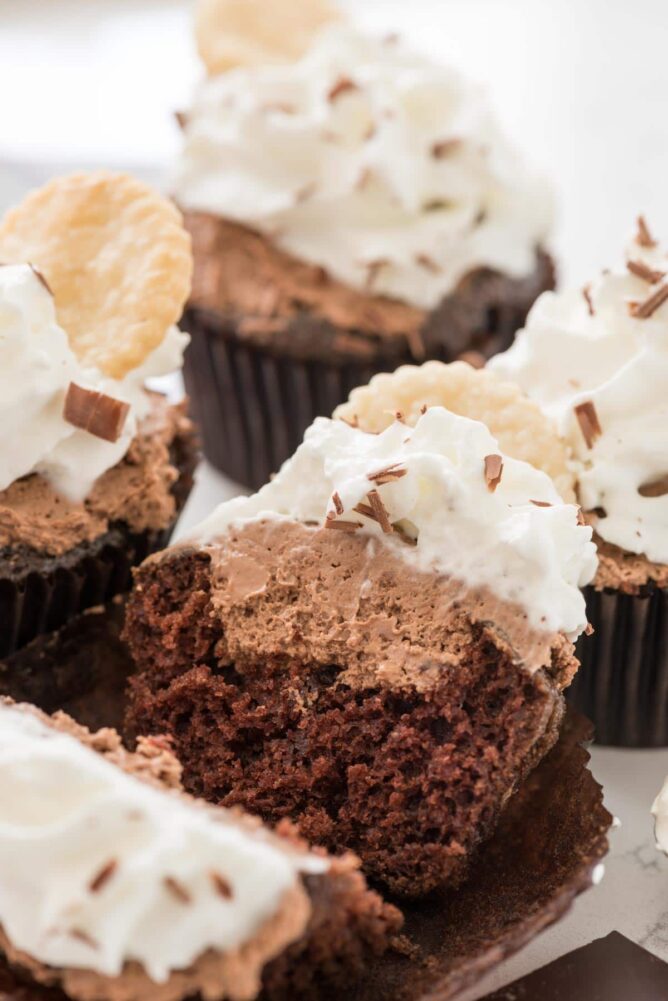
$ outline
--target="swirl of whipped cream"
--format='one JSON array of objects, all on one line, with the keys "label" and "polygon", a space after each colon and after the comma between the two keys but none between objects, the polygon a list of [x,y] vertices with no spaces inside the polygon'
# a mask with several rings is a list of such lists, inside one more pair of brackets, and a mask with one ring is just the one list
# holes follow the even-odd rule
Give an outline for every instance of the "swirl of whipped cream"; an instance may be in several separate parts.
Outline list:
[{"label": "swirl of whipped cream", "polygon": [[668,301],[664,300],[646,316],[637,315],[635,304],[646,302],[664,287],[660,276],[668,273],[668,258],[655,247],[632,242],[626,254],[633,270],[605,272],[583,291],[545,292],[537,301],[511,349],[491,360],[489,367],[519,384],[556,422],[558,431],[565,437],[578,464],[579,499],[586,510],[602,509],[595,530],[604,540],[659,563],[668,563]]},{"label": "swirl of whipped cream", "polygon": [[[355,521],[421,570],[444,573],[474,587],[487,586],[499,598],[522,605],[533,628],[577,635],[586,627],[585,602],[579,588],[594,576],[597,564],[591,528],[579,525],[575,506],[563,503],[550,478],[527,463],[504,456],[499,484],[491,490],[485,457],[501,455],[497,443],[484,424],[451,413],[442,407],[432,407],[411,428],[398,420],[380,434],[366,433],[343,422],[319,417],[307,430],[303,443],[271,482],[250,498],[238,498],[220,505],[192,534],[203,544],[223,534],[228,527],[251,519],[278,517],[319,524],[332,517]],[[409,547],[375,520],[355,511],[359,504],[368,504],[368,493],[375,485],[390,523],[412,536],[417,544]]]},{"label": "swirl of whipped cream", "polygon": [[[120,380],[108,378],[95,369],[83,367],[71,349],[66,332],[58,325],[53,297],[30,265],[0,265],[0,425],[3,429],[0,447],[0,490],[5,490],[14,480],[32,473],[39,473],[49,480],[57,491],[75,502],[83,500],[98,477],[122,459],[135,435],[138,421],[148,413],[149,401],[144,389],[146,380],[180,368],[184,350],[189,338],[176,328],[170,329],[161,345],[137,368]],[[68,423],[63,416],[65,398],[70,382],[129,403],[131,408],[119,439],[112,443],[101,439]]]},{"label": "swirl of whipped cream", "polygon": [[69,734],[56,729],[27,708],[0,702],[0,924],[13,946],[39,961],[56,967],[92,970],[107,976],[118,976],[127,962],[137,961],[154,981],[164,984],[171,971],[186,969],[208,949],[226,952],[244,945],[279,908],[285,893],[298,884],[300,873],[321,873],[329,867],[326,858],[285,849],[260,827],[247,826],[226,810],[208,808],[178,793],[155,787],[128,773]]},{"label": "swirl of whipped cream", "polygon": [[484,95],[450,68],[442,67],[390,40],[383,42],[338,25],[322,31],[305,57],[295,64],[260,66],[237,70],[203,81],[185,123],[185,144],[174,186],[182,208],[204,211],[248,225],[268,235],[281,248],[306,261],[323,266],[334,277],[352,287],[400,299],[420,308],[433,309],[471,269],[490,267],[518,278],[534,269],[536,248],[549,234],[552,212],[551,195],[544,181],[529,171],[497,126]]}]

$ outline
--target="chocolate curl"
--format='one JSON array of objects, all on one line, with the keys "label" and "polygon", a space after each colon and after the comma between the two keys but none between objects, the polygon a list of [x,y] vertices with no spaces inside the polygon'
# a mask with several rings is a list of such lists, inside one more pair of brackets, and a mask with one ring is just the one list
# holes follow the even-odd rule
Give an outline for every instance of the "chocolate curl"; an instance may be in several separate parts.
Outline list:
[{"label": "chocolate curl", "polygon": [[66,395],[63,413],[63,418],[70,424],[95,436],[112,443],[116,442],[121,434],[130,410],[129,404],[115,399],[105,394],[84,388],[71,381]]},{"label": "chocolate curl", "polygon": [[602,430],[593,401],[586,401],[575,406],[574,411],[584,438],[588,448],[591,449],[597,438],[601,436]]}]

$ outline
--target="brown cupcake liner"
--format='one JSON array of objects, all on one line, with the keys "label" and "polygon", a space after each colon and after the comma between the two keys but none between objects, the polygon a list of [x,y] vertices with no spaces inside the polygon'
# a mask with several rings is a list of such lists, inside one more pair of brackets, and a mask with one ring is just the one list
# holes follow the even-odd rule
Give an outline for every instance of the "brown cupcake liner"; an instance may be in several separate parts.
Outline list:
[{"label": "brown cupcake liner", "polygon": [[172,489],[177,505],[177,516],[163,530],[134,533],[122,522],[112,524],[104,534],[91,542],[83,543],[61,556],[42,556],[26,547],[0,551],[5,569],[0,576],[0,658],[9,657],[40,636],[54,632],[87,609],[106,605],[117,595],[127,592],[131,587],[132,569],[152,553],[164,548],[168,543],[193,484],[193,475],[197,459],[197,448],[194,436],[177,439],[172,448],[172,459],[181,474]]},{"label": "brown cupcake liner", "polygon": [[[237,331],[211,311],[189,308],[181,325],[190,333],[192,340],[185,357],[184,374],[195,417],[202,431],[204,453],[210,462],[237,483],[256,490],[260,488],[301,443],[305,430],[317,416],[330,416],[335,407],[346,400],[352,389],[367,382],[380,371],[392,371],[401,364],[416,363],[408,350],[383,361],[381,356],[325,360],[276,354],[267,347],[240,337]],[[494,351],[503,350],[510,345],[527,310],[498,310],[495,318]],[[439,352],[429,351],[428,358],[448,361],[454,358],[444,346]]]},{"label": "brown cupcake liner", "polygon": [[584,588],[588,618],[594,629],[593,635],[579,637],[576,650],[581,666],[566,694],[570,704],[585,714],[594,724],[596,741],[603,745],[633,747],[668,747],[668,590],[651,585],[640,594],[632,595],[613,589]]}]

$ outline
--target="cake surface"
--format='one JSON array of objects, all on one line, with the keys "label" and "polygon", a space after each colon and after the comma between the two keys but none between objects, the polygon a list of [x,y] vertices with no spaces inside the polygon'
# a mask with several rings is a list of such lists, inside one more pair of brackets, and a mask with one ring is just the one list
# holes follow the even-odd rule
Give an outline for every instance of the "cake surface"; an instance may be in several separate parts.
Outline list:
[{"label": "cake surface", "polygon": [[398,912],[367,890],[353,856],[335,860],[309,850],[289,829],[274,835],[248,816],[207,806],[187,796],[180,789],[180,766],[164,741],[147,738],[130,754],[112,729],[90,733],[62,714],[50,719],[32,708],[2,701],[0,705],[1,811],[0,854],[0,948],[10,966],[34,983],[61,987],[69,997],[79,999],[172,999],[192,996],[249,1001],[263,988],[269,997],[307,996],[316,983],[341,980],[360,972],[366,952],[382,951],[401,924]]},{"label": "cake surface", "polygon": [[[462,880],[474,849],[491,833],[499,813],[519,782],[555,741],[563,708],[562,691],[577,668],[570,641],[561,633],[585,627],[580,592],[563,577],[573,547],[568,574],[592,573],[590,530],[577,524],[576,509],[561,502],[548,476],[508,458],[496,489],[490,489],[482,456],[496,444],[483,426],[433,407],[412,430],[398,421],[381,435],[369,435],[335,421],[317,421],[292,462],[260,494],[223,505],[199,530],[199,543],[183,544],[143,565],[129,604],[126,635],[139,671],[131,686],[129,722],[134,732],[166,732],[174,739],[188,789],[219,803],[243,804],[273,822],[286,816],[297,822],[303,834],[331,848],[347,846],[359,853],[367,873],[402,894],[415,896]],[[496,520],[516,519],[527,539],[523,549],[499,540],[513,535]],[[549,557],[543,532],[560,532],[558,562]]]}]

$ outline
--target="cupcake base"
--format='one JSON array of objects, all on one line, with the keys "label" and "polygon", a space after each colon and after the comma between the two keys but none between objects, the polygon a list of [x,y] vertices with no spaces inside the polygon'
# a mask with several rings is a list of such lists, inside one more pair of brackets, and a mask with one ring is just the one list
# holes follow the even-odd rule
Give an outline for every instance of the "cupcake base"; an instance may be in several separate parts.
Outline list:
[{"label": "cupcake base", "polygon": [[580,637],[575,650],[582,665],[566,694],[570,704],[588,716],[594,724],[596,741],[604,745],[646,748],[668,746],[668,589],[649,584],[637,594],[628,594],[613,588],[596,589],[592,586],[585,588],[588,619],[594,629],[593,635]]}]

